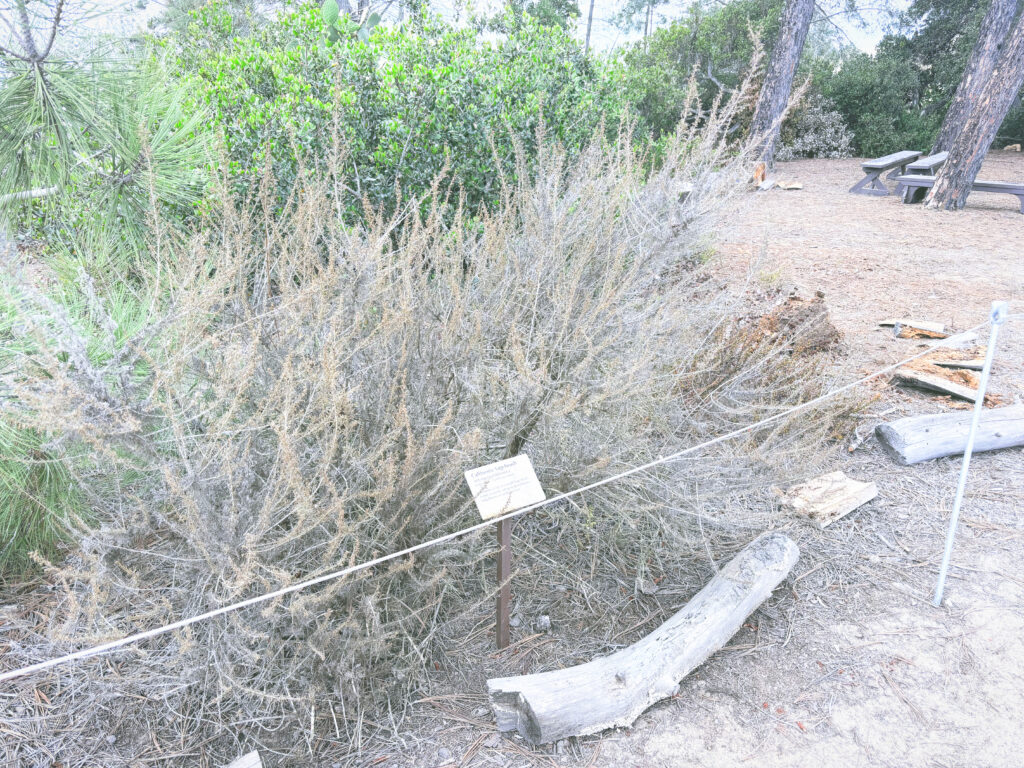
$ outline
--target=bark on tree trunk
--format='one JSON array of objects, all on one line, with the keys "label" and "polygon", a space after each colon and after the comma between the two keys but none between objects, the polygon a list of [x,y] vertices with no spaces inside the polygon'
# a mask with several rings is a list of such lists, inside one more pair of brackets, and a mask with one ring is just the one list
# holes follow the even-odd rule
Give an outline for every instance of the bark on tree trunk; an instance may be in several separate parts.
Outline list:
[{"label": "bark on tree trunk", "polygon": [[765,74],[765,79],[757,101],[750,131],[759,159],[769,167],[773,165],[775,146],[778,139],[781,122],[791,94],[795,72],[801,56],[815,8],[815,0],[787,0],[781,22],[779,35]]},{"label": "bark on tree trunk", "polygon": [[585,52],[589,51],[589,45],[591,34],[593,15],[595,0],[590,0],[585,45]]},{"label": "bark on tree trunk", "polygon": [[982,23],[979,36],[965,69],[964,73],[947,111],[938,136],[931,150],[932,154],[950,150],[957,136],[961,133],[973,106],[978,100],[999,58],[1003,44],[1017,10],[1018,0],[993,0],[991,5]]},{"label": "bark on tree trunk", "polygon": [[1005,41],[1002,52],[989,78],[958,135],[952,143],[946,163],[938,172],[928,202],[928,207],[955,210],[963,208],[985,157],[1008,111],[1024,84],[1024,16],[1020,16]]}]

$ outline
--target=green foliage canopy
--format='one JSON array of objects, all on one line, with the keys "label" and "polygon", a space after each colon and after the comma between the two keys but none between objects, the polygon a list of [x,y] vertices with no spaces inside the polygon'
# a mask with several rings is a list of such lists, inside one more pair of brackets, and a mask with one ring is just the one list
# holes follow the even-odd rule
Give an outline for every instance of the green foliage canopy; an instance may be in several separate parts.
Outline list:
[{"label": "green foliage canopy", "polygon": [[[499,173],[513,173],[516,145],[532,156],[540,127],[571,151],[582,146],[605,121],[616,124],[626,111],[616,70],[584,55],[580,45],[559,28],[544,26],[527,14],[495,41],[482,41],[472,29],[457,29],[429,16],[404,27],[375,27],[366,34],[349,18],[309,4],[246,37],[234,37],[220,48],[179,50],[181,76],[210,108],[216,125],[223,133],[236,190],[245,193],[264,166],[270,165],[277,181],[276,200],[285,201],[303,172],[319,173],[333,153],[335,135],[344,143],[352,192],[346,205],[358,216],[364,198],[376,207],[393,200],[396,184],[407,196],[427,194],[440,174],[446,173],[471,207],[496,200]],[[196,39],[210,39],[204,31],[231,23],[231,17],[211,5],[195,16]]]}]

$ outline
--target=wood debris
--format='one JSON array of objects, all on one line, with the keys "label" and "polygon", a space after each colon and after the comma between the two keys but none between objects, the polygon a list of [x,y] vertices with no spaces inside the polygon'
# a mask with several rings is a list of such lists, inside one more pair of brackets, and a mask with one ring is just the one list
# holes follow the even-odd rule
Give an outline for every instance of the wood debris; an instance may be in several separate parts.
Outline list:
[{"label": "wood debris", "polygon": [[909,319],[891,318],[879,322],[880,327],[893,326],[894,334],[899,338],[924,338],[943,339],[949,336],[943,324],[937,322]]},{"label": "wood debris", "polygon": [[786,490],[773,489],[780,498],[782,506],[808,517],[815,522],[823,529],[877,496],[878,491],[875,483],[858,481],[850,478],[841,471],[835,471],[793,486]]},{"label": "wood debris", "polygon": [[794,180],[787,180],[783,181],[779,181],[777,185],[780,189],[785,190],[799,190],[803,189],[803,185],[801,182]]},{"label": "wood debris", "polygon": [[929,364],[909,364],[898,369],[894,377],[897,383],[963,399],[973,403],[977,398],[977,377],[969,371],[948,369]]},{"label": "wood debris", "polygon": [[924,362],[943,368],[964,369],[978,371],[982,369],[987,349],[985,346],[978,347],[957,349],[938,348],[923,358]]}]

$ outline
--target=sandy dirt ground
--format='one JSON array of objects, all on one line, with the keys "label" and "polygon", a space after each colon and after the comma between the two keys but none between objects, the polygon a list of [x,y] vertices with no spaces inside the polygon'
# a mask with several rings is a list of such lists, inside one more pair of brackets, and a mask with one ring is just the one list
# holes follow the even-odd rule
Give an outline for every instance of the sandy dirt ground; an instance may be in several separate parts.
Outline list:
[{"label": "sandy dirt ground", "polygon": [[[944,607],[930,604],[961,461],[952,458],[897,468],[871,437],[837,466],[855,478],[876,480],[880,497],[822,533],[821,548],[841,552],[843,540],[860,553],[861,564],[838,556],[835,570],[823,559],[812,572],[798,564],[788,594],[776,594],[749,632],[684,683],[679,699],[649,712],[628,735],[608,737],[594,765],[805,766],[1024,766],[1024,451],[1014,450],[975,456]],[[735,275],[753,272],[823,293],[842,336],[850,375],[875,369],[918,351],[920,342],[896,339],[876,322],[892,316],[939,321],[961,331],[984,321],[992,299],[1009,300],[1011,313],[1024,313],[1024,219],[1013,196],[974,195],[963,213],[933,211],[883,198],[847,194],[859,171],[856,160],[812,160],[781,164],[775,177],[802,181],[803,190],[754,194],[719,247],[725,264]],[[1024,401],[1024,316],[1002,328],[991,389],[1008,402]],[[953,406],[923,393],[887,387],[866,415],[864,433],[880,421]],[[1003,180],[1024,179],[1024,158],[1018,153],[991,153],[981,176]]]},{"label": "sandy dirt ground", "polygon": [[[822,532],[796,521],[780,526],[798,533],[805,551],[791,576],[723,649],[683,682],[678,696],[651,708],[630,728],[531,751],[517,737],[498,737],[484,695],[469,692],[429,703],[435,737],[417,745],[412,765],[587,766],[786,766],[1013,767],[1024,763],[1024,452],[1018,449],[975,456],[943,607],[930,604],[961,461],[950,458],[899,468],[870,435],[877,422],[957,407],[953,402],[881,383],[868,390],[877,393],[856,433],[864,440],[834,467],[879,484],[879,497]],[[897,339],[877,321],[894,316],[940,321],[960,331],[985,321],[992,299],[1010,300],[1012,313],[1024,313],[1024,219],[1013,196],[974,195],[963,213],[939,212],[902,204],[898,199],[850,195],[846,191],[860,176],[858,160],[808,160],[782,164],[774,177],[802,181],[803,190],[750,193],[741,201],[730,230],[718,245],[723,275],[740,292],[753,282],[795,284],[804,292],[822,291],[843,339],[840,374],[849,380],[920,351],[920,341]],[[1024,316],[1007,322],[1000,337],[992,390],[1007,403],[1024,401]],[[1024,155],[998,152],[986,161],[983,178],[1024,179]]]}]

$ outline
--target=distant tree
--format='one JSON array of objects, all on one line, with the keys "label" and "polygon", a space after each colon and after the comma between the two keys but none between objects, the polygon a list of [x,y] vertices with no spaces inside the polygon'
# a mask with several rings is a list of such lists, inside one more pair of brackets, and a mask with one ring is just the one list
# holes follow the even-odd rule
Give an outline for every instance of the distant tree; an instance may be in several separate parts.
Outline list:
[{"label": "distant tree", "polygon": [[614,23],[625,32],[643,31],[644,39],[654,32],[654,12],[656,7],[666,4],[669,0],[627,0],[623,6],[614,17]]},{"label": "distant tree", "polygon": [[996,136],[1000,126],[1024,84],[1024,16],[1020,16],[1005,40],[1003,49],[962,128],[950,146],[947,162],[938,172],[934,186],[928,198],[928,207],[954,210],[963,208],[986,155]]},{"label": "distant tree", "polygon": [[760,159],[769,166],[773,165],[775,145],[778,139],[782,119],[791,95],[794,77],[804,46],[816,6],[815,0],[787,0],[783,14],[778,38],[771,55],[765,74],[764,82],[755,107],[750,133],[755,142]]},{"label": "distant tree", "polygon": [[932,152],[949,151],[957,136],[961,133],[970,114],[972,106],[977,103],[980,95],[991,76],[1002,49],[1002,45],[1011,27],[1018,5],[1018,0],[992,0],[981,26],[980,32],[957,89],[947,111],[938,135],[932,148]]},{"label": "distant tree", "polygon": [[[555,27],[566,29],[580,16],[580,10],[575,0],[509,0],[507,7],[517,16],[528,15],[544,26]],[[504,15],[500,14],[492,20],[491,27],[499,27],[504,24]]]},{"label": "distant tree", "polygon": [[588,51],[590,42],[591,33],[595,0],[590,0],[586,31],[585,46],[585,51]]}]

